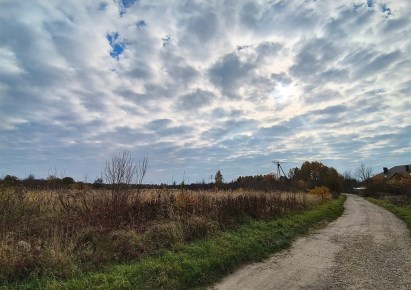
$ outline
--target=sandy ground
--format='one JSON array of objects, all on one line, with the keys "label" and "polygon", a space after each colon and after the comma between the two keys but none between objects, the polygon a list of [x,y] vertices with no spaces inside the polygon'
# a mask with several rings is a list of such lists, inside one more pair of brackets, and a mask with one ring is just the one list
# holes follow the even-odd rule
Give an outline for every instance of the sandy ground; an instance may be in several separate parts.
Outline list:
[{"label": "sandy ground", "polygon": [[215,285],[210,289],[411,289],[411,236],[404,223],[389,212],[355,195],[348,195],[343,216],[323,229],[295,241],[291,249],[276,254],[263,262],[250,265],[243,268],[224,279],[221,283]]}]

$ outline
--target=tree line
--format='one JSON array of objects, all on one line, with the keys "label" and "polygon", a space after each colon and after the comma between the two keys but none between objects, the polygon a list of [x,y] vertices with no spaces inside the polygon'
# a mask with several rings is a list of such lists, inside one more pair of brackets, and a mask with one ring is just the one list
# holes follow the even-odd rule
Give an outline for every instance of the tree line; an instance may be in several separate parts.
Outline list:
[{"label": "tree line", "polygon": [[107,160],[105,168],[102,172],[101,177],[96,178],[93,183],[83,182],[77,182],[71,177],[57,177],[56,174],[50,175],[45,179],[36,179],[32,173],[26,179],[20,179],[14,176],[7,175],[0,180],[0,184],[12,186],[21,185],[33,189],[44,189],[67,188],[80,189],[83,187],[89,187],[97,189],[102,188],[111,189],[115,195],[124,189],[155,188],[187,189],[194,190],[209,190],[213,189],[218,190],[231,190],[240,189],[270,191],[276,190],[287,191],[293,191],[310,189],[319,186],[326,186],[333,192],[351,192],[353,188],[359,184],[359,180],[363,181],[369,179],[371,175],[370,169],[362,164],[356,172],[357,180],[349,173],[340,174],[335,168],[327,166],[320,162],[316,161],[311,162],[306,161],[299,167],[295,167],[290,169],[287,177],[283,176],[277,176],[273,173],[263,175],[247,176],[240,176],[235,180],[228,182],[224,182],[224,178],[222,173],[219,169],[215,174],[214,182],[205,183],[204,181],[195,183],[187,184],[183,181],[179,184],[173,183],[172,185],[164,184],[144,184],[143,182],[149,168],[149,162],[146,157],[141,161],[135,161],[128,150],[121,153],[114,154],[111,160]]}]

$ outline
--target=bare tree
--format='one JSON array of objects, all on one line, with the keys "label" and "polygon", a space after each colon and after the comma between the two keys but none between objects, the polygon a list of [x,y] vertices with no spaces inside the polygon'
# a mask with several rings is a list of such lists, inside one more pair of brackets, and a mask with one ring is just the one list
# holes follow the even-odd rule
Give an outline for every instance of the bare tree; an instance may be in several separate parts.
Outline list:
[{"label": "bare tree", "polygon": [[149,167],[149,163],[147,158],[144,158],[143,161],[137,163],[131,156],[130,152],[128,150],[124,150],[123,152],[113,155],[111,161],[106,161],[105,169],[102,175],[104,178],[106,183],[110,185],[111,189],[112,199],[115,204],[119,203],[127,201],[127,200],[132,184],[137,184],[141,185]]},{"label": "bare tree", "polygon": [[149,168],[149,162],[147,157],[144,157],[143,160],[138,162],[138,169],[136,178],[137,182],[138,185],[142,185],[144,178]]},{"label": "bare tree", "polygon": [[344,175],[342,175],[344,179],[349,180],[353,179],[353,176],[351,171],[350,170],[346,170],[343,174]]},{"label": "bare tree", "polygon": [[364,163],[361,163],[360,167],[356,169],[355,174],[356,178],[362,182],[367,180],[371,178],[372,176],[372,169],[371,167],[367,167]]}]

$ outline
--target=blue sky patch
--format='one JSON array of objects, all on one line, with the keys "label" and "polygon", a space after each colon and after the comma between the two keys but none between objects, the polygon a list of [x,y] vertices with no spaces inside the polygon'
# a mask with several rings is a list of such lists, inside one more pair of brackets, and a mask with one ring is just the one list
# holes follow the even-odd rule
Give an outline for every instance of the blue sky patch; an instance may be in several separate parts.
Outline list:
[{"label": "blue sky patch", "polygon": [[114,33],[109,34],[108,33],[106,37],[109,42],[109,43],[112,48],[112,50],[109,55],[117,60],[119,60],[119,55],[121,55],[123,53],[124,49],[124,43],[118,42],[119,35],[118,32],[114,32]]},{"label": "blue sky patch", "polygon": [[391,9],[385,4],[381,5],[381,11],[386,14],[386,17],[389,17],[387,16],[392,15]]},{"label": "blue sky patch", "polygon": [[119,59],[119,55],[121,55],[123,53],[124,49],[124,44],[116,44],[112,45],[113,50],[110,52],[110,56],[111,56],[116,59],[118,60]]},{"label": "blue sky patch", "polygon": [[132,6],[136,1],[137,0],[121,0],[117,3],[119,3],[120,7],[124,8],[128,8]]},{"label": "blue sky patch", "polygon": [[118,39],[119,35],[117,32],[113,32],[115,33],[109,34],[108,33],[106,37],[110,44],[111,45]]},{"label": "blue sky patch", "polygon": [[123,16],[126,12],[126,10],[134,4],[137,0],[121,0],[116,3],[118,4],[120,11],[120,16]]}]

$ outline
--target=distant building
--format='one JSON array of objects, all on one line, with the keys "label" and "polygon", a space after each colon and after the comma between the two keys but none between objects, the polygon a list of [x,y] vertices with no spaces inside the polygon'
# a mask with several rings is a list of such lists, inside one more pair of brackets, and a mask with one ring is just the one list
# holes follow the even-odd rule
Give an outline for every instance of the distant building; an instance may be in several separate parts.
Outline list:
[{"label": "distant building", "polygon": [[385,181],[388,183],[396,184],[411,183],[411,164],[407,164],[409,165],[401,165],[393,167],[389,169],[386,167],[383,168],[383,172],[378,174],[373,177],[373,180],[378,181]]}]

